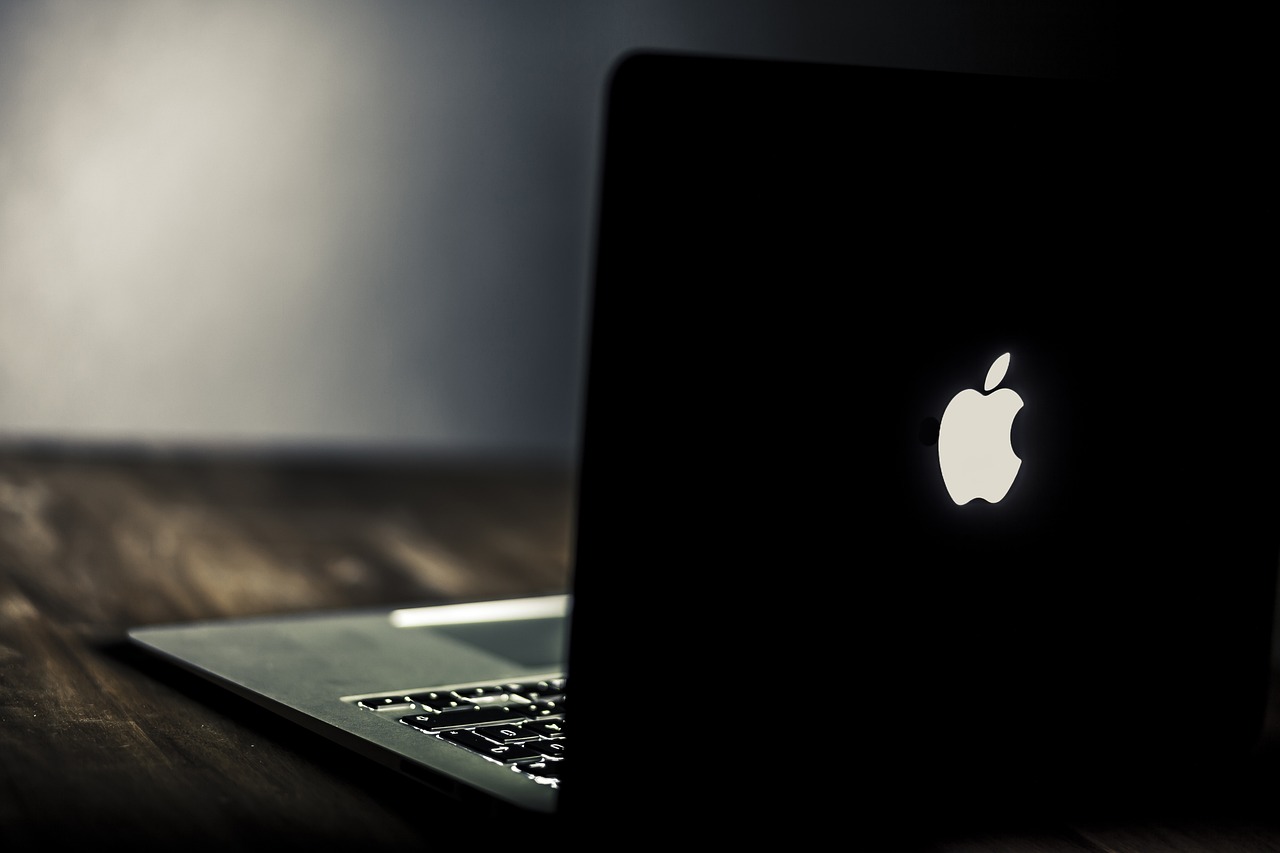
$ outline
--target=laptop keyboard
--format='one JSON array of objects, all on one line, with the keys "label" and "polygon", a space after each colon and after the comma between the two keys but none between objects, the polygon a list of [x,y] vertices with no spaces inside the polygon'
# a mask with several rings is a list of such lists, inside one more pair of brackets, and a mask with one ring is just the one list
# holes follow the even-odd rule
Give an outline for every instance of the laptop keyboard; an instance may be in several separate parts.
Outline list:
[{"label": "laptop keyboard", "polygon": [[527,775],[540,783],[558,787],[565,770],[565,677],[557,676],[517,682],[486,682],[411,691],[390,692],[346,699],[359,707],[375,712],[391,721],[417,729],[425,735],[444,740]]}]

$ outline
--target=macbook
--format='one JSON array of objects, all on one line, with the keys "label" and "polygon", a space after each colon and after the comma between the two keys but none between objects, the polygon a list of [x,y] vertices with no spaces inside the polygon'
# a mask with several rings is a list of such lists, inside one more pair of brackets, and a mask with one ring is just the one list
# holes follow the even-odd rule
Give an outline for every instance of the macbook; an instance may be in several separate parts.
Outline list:
[{"label": "macbook", "polygon": [[[445,794],[510,810],[666,837],[678,826],[792,829],[802,837],[820,816],[845,828],[1120,798],[1228,771],[1258,738],[1265,704],[1277,560],[1274,341],[1235,261],[1230,213],[1215,202],[1213,150],[1182,145],[1177,129],[1190,119],[1152,108],[1113,80],[1054,79],[640,52],[619,60],[605,90],[572,585],[560,596],[135,628],[131,641]],[[566,728],[568,684],[575,694],[571,736]]]}]

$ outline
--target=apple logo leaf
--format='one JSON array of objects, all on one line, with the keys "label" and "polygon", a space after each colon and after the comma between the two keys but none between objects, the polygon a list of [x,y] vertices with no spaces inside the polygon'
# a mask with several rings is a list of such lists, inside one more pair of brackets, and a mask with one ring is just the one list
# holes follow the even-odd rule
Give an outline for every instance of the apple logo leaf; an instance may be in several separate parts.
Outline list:
[{"label": "apple logo leaf", "polygon": [[997,386],[1004,378],[1008,369],[1010,361],[1010,353],[1007,352],[995,359],[988,371],[984,384],[984,390],[989,392]]}]

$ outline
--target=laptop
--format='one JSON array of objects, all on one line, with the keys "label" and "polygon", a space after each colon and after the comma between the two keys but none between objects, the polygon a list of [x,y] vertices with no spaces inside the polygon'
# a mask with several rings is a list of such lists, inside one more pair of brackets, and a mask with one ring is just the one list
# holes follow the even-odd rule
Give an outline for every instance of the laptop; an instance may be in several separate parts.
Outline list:
[{"label": "laptop", "polygon": [[[618,61],[606,86],[572,584],[563,596],[134,628],[131,641],[450,796],[658,840],[686,824],[809,832],[823,819],[852,831],[989,812],[1120,802],[1229,775],[1259,738],[1267,694],[1277,559],[1274,336],[1246,294],[1247,276],[1235,266],[1231,212],[1216,201],[1214,151],[1181,146],[1175,128],[1195,117],[1168,113],[1109,79],[1051,79],[639,51]],[[568,682],[575,691],[573,772],[564,773]]]}]

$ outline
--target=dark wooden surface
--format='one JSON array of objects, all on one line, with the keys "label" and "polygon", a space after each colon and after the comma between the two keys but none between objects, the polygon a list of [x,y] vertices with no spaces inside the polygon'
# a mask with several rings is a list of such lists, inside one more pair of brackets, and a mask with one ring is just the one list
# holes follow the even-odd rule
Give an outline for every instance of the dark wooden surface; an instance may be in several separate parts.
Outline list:
[{"label": "dark wooden surface", "polygon": [[[13,446],[0,449],[0,851],[63,849],[116,842],[149,849],[424,850],[449,838],[502,847],[529,842],[541,826],[516,819],[476,823],[480,816],[284,723],[225,693],[138,654],[122,641],[132,625],[199,618],[558,592],[566,589],[571,551],[573,472],[435,460],[188,455]],[[1145,803],[1137,790],[1131,808],[923,831],[908,820],[897,838],[870,840],[860,835],[857,785],[849,788],[848,812],[812,831],[799,819],[791,842],[808,847],[822,839],[849,850],[974,851],[1280,851],[1280,766],[1273,743],[1280,729],[1273,713],[1254,761],[1236,778],[1210,780],[1184,797]],[[740,827],[673,825],[672,835],[726,840],[751,829],[748,815]],[[657,805],[651,821],[665,820]]]}]

